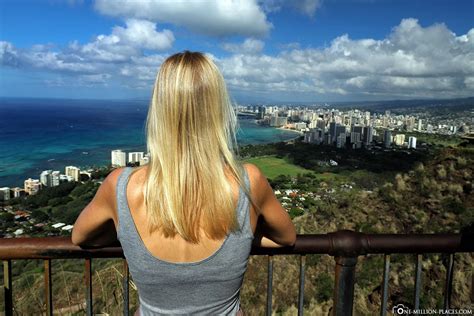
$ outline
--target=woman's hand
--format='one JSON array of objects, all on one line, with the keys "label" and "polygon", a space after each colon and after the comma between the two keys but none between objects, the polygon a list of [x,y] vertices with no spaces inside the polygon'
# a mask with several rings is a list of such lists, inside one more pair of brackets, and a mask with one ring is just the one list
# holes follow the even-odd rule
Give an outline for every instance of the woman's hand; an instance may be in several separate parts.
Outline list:
[{"label": "woman's hand", "polygon": [[256,230],[254,234],[253,246],[268,248],[272,248],[291,247],[292,245],[278,243],[267,237],[270,233],[266,230],[269,228],[265,224],[262,217],[259,217],[257,224]]}]

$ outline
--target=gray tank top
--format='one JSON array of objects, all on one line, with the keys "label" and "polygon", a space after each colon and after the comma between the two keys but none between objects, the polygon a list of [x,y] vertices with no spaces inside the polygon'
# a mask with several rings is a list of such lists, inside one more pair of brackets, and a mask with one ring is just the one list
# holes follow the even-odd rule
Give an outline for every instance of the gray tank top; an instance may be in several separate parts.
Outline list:
[{"label": "gray tank top", "polygon": [[[240,226],[238,231],[229,233],[221,246],[211,256],[196,262],[176,263],[162,260],[154,256],[145,246],[137,230],[131,215],[126,196],[126,188],[132,168],[126,167],[118,178],[117,189],[118,226],[117,235],[129,266],[130,273],[138,289],[140,304],[140,315],[236,315],[240,304],[239,295],[251,248],[253,237],[249,214],[249,199],[240,187],[238,202],[236,210]],[[249,190],[249,179],[244,168],[245,185]]]}]

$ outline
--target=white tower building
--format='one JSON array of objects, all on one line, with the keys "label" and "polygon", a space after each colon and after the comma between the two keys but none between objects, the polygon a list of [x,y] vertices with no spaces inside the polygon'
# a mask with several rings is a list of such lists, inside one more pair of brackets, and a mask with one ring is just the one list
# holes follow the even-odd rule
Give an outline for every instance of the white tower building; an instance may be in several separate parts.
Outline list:
[{"label": "white tower building", "polygon": [[47,186],[52,186],[52,180],[51,178],[52,170],[45,170],[41,172],[40,177],[40,181],[42,185]]},{"label": "white tower building", "polygon": [[66,166],[65,169],[65,175],[68,176],[72,177],[74,180],[75,181],[79,181],[80,179],[80,168],[73,166]]},{"label": "white tower building", "polygon": [[10,187],[4,187],[0,188],[0,200],[6,201],[10,199]]},{"label": "white tower building", "polygon": [[122,167],[126,166],[126,153],[119,149],[115,150],[114,149],[111,153],[111,163],[113,167]]},{"label": "white tower building", "polygon": [[409,139],[408,144],[408,148],[411,148],[416,149],[416,144],[417,138],[412,136],[410,136]]},{"label": "white tower building", "polygon": [[128,162],[131,163],[139,163],[142,158],[143,160],[144,152],[131,152],[129,153],[128,154]]},{"label": "white tower building", "polygon": [[36,179],[32,179],[30,178],[24,181],[24,189],[27,194],[32,195],[37,194],[41,187],[41,183],[40,180]]}]

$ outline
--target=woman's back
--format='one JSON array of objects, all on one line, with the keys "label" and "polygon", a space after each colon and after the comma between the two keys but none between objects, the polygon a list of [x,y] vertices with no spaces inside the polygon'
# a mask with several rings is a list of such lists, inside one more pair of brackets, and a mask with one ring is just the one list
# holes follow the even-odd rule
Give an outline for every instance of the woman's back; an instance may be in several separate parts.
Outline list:
[{"label": "woman's back", "polygon": [[[251,248],[253,233],[250,215],[250,204],[248,198],[242,189],[238,190],[236,213],[240,227],[238,231],[229,233],[224,239],[219,241],[204,239],[197,245],[185,241],[179,237],[165,238],[159,232],[149,233],[143,207],[140,207],[140,194],[134,194],[135,188],[140,187],[140,173],[135,173],[130,180],[131,168],[125,168],[119,176],[116,187],[118,220],[117,235],[121,243],[128,262],[131,275],[138,287],[141,305],[140,310],[142,315],[171,314],[216,314],[235,315],[239,308],[239,293]],[[245,171],[245,182],[248,189],[250,184]]]},{"label": "woman's back", "polygon": [[[294,244],[296,237],[295,229],[287,213],[282,207],[264,175],[253,164],[242,166],[235,154],[236,113],[230,101],[223,78],[214,62],[204,54],[185,51],[169,57],[161,66],[155,83],[146,123],[149,164],[137,169],[116,169],[105,179],[93,199],[76,220],[71,238],[75,244],[96,246],[110,244],[117,236],[121,242],[133,277],[138,286],[142,306],[141,311],[151,314],[235,314],[239,305],[239,293],[254,235],[258,245],[275,247]],[[257,219],[260,227],[256,231]]]}]

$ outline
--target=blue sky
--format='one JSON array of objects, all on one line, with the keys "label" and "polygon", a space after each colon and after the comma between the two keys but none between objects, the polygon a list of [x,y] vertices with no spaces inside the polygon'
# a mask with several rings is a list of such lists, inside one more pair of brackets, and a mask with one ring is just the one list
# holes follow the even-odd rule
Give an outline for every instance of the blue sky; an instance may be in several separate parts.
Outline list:
[{"label": "blue sky", "polygon": [[212,55],[224,74],[233,98],[241,102],[302,102],[465,97],[474,95],[474,1],[358,0],[269,0],[265,1],[249,0],[144,1],[102,0],[90,1],[68,0],[31,1],[5,0],[0,2],[0,96],[15,97],[103,98],[149,98],[154,76],[162,61],[172,53],[186,49],[203,51]]}]

